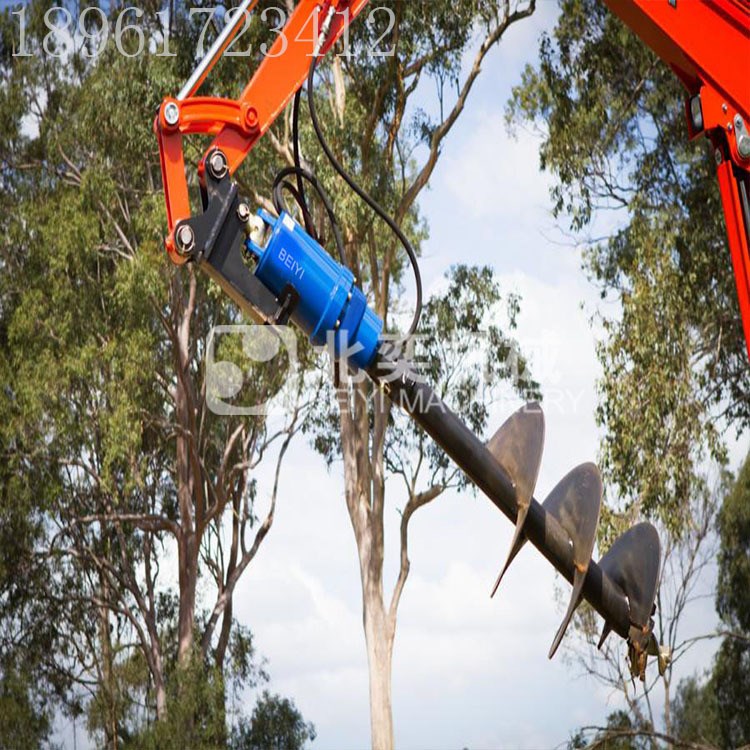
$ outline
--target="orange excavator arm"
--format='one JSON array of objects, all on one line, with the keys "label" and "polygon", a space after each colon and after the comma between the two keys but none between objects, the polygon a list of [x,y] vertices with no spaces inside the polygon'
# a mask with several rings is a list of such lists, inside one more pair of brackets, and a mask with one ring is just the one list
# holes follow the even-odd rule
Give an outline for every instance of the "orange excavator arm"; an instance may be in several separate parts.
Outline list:
[{"label": "orange excavator arm", "polygon": [[[686,106],[689,138],[705,134],[713,144],[720,190],[746,343],[750,357],[750,80],[750,2],[746,0],[603,0],[679,77],[688,91]],[[169,230],[165,245],[174,263],[186,262],[175,241],[175,227],[190,216],[182,137],[193,133],[216,134],[208,153],[221,151],[231,175],[289,102],[306,78],[314,54],[324,55],[367,4],[368,0],[299,0],[283,30],[237,100],[195,96],[202,82],[232,41],[247,14],[256,6],[258,0],[244,0],[211,49],[178,95],[164,99],[155,123],[159,144]],[[206,157],[198,168],[202,177]]]},{"label": "orange excavator arm", "polygon": [[746,0],[604,0],[605,4],[671,68],[684,84],[688,94],[686,108],[689,138],[705,134],[713,144],[718,179],[746,344],[750,356],[750,24],[750,2]]},{"label": "orange excavator arm", "polygon": [[[182,141],[183,136],[198,133],[216,135],[206,154],[218,150],[224,155],[229,173],[233,174],[250,151],[273,123],[306,79],[313,57],[317,54],[324,55],[336,42],[348,24],[360,13],[369,0],[300,0],[255,73],[237,100],[195,96],[198,88],[239,31],[246,17],[257,4],[257,0],[244,0],[224,30],[176,97],[166,97],[162,103],[154,127],[158,137],[169,232],[165,243],[171,259],[180,265],[187,259],[178,252],[174,234],[176,224],[191,216]],[[202,177],[205,164],[205,156],[198,168]]]}]

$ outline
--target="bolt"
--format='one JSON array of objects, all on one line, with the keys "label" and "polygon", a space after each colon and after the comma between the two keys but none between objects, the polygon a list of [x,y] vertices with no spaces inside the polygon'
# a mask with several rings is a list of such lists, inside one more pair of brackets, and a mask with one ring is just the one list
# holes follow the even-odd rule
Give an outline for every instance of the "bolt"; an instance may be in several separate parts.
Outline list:
[{"label": "bolt", "polygon": [[342,321],[338,320],[335,323],[335,324],[334,328],[337,330],[340,328],[341,322]]},{"label": "bolt", "polygon": [[214,178],[218,180],[222,179],[226,174],[228,170],[228,165],[226,157],[223,152],[219,150],[214,150],[210,156],[208,162],[209,171]]},{"label": "bolt", "polygon": [[259,125],[259,119],[257,111],[254,107],[249,107],[245,114],[245,122],[247,127],[250,131],[254,131],[258,129]]},{"label": "bolt", "polygon": [[734,119],[734,124],[736,131],[740,131],[743,130],[744,126],[743,120],[741,116],[737,114]]},{"label": "bolt", "polygon": [[726,124],[726,128],[727,132],[732,132],[733,128],[733,126],[731,122],[729,122]]},{"label": "bolt", "polygon": [[168,102],[164,108],[164,119],[168,126],[175,126],[179,121],[180,112],[178,105],[174,102]]},{"label": "bolt", "polygon": [[726,114],[728,110],[728,105],[725,103],[723,103],[721,108],[722,108],[723,113],[725,113]]},{"label": "bolt", "polygon": [[246,224],[246,231],[251,241],[257,245],[262,243],[265,231],[265,224],[261,217],[256,214],[248,217]]},{"label": "bolt", "polygon": [[249,206],[245,203],[240,203],[237,208],[237,216],[240,221],[245,224],[249,221],[251,214]]},{"label": "bolt", "polygon": [[195,236],[191,226],[184,224],[178,228],[175,238],[178,250],[183,255],[187,255],[193,250],[195,243]]},{"label": "bolt", "polygon": [[737,148],[740,155],[744,159],[750,158],[750,136],[746,133],[742,133],[737,139]]},{"label": "bolt", "polygon": [[717,148],[714,153],[715,161],[717,165],[717,166],[721,164],[723,159],[722,157],[721,150]]}]

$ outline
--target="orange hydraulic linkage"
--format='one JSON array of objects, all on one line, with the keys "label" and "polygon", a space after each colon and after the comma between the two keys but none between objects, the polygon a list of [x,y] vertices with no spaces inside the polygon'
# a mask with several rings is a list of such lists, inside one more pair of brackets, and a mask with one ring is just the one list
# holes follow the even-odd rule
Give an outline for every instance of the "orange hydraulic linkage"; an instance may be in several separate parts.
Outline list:
[{"label": "orange hydraulic linkage", "polygon": [[750,27],[750,2],[746,0],[604,0],[607,6],[618,16],[661,58],[673,69],[688,90],[687,115],[689,137],[694,138],[705,133],[713,145],[718,178],[747,349],[750,357]]},{"label": "orange hydraulic linkage", "polygon": [[[165,244],[172,261],[180,265],[187,259],[178,253],[174,235],[177,223],[191,216],[182,142],[183,136],[196,133],[216,135],[206,154],[217,148],[225,154],[229,174],[233,173],[248,153],[271,125],[307,77],[311,62],[317,50],[322,56],[333,46],[351,20],[357,16],[369,0],[300,0],[286,24],[238,100],[194,96],[202,82],[234,38],[249,12],[256,6],[258,0],[244,0],[191,77],[177,96],[163,101],[154,124],[158,138],[169,231]],[[319,50],[317,39],[325,24],[329,27]],[[199,174],[203,175],[205,155],[199,166]]]},{"label": "orange hydraulic linkage", "polygon": [[[605,4],[672,68],[688,89],[687,112],[689,137],[694,138],[705,132],[714,146],[718,177],[747,348],[750,357],[750,81],[750,0],[604,0]],[[178,95],[163,101],[154,125],[158,137],[169,230],[165,245],[173,262],[180,264],[186,260],[177,250],[174,233],[178,223],[191,216],[185,170],[182,137],[192,133],[215,134],[215,138],[207,153],[219,148],[231,175],[286,105],[307,76],[314,53],[325,54],[369,0],[300,0],[278,37],[238,100],[194,96],[204,79],[231,42],[257,0],[245,0]],[[316,39],[325,25],[324,41],[318,50]],[[198,166],[202,180],[206,155]]]}]

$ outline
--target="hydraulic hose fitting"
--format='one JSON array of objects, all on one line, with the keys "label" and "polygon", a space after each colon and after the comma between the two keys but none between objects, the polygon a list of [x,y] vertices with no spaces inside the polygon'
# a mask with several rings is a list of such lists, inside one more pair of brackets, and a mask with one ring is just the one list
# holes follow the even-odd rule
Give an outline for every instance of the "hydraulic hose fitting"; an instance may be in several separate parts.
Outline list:
[{"label": "hydraulic hose fitting", "polygon": [[355,284],[355,278],[350,270],[336,261],[285,211],[276,219],[262,209],[257,212],[266,227],[265,241],[257,231],[245,243],[246,250],[256,261],[255,276],[279,298],[291,286],[300,297],[290,317],[309,337],[312,343],[319,346],[326,344],[329,331],[333,333],[334,355],[363,369],[370,365],[375,355],[383,326],[382,322],[368,307],[365,295]]}]

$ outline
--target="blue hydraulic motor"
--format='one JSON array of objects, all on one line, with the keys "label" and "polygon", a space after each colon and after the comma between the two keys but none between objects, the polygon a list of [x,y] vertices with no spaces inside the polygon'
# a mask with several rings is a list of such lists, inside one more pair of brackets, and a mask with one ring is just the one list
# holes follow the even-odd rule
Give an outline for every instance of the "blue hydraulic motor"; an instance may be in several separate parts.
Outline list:
[{"label": "blue hydraulic motor", "polygon": [[[253,237],[246,240],[246,250],[257,262],[255,274],[266,287],[279,297],[291,286],[299,298],[290,317],[309,336],[312,343],[319,346],[327,343],[328,332],[332,332],[335,358],[343,358],[360,368],[366,368],[374,359],[383,325],[381,320],[369,309],[365,295],[355,284],[354,275],[349,269],[337,262],[298,224],[284,211],[277,219],[262,209],[257,212],[263,223],[264,233],[253,233]],[[254,242],[255,238],[264,235],[263,246]]]}]

